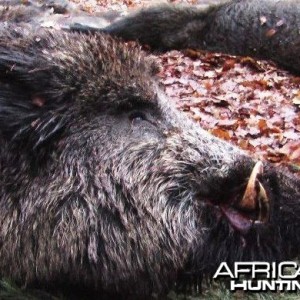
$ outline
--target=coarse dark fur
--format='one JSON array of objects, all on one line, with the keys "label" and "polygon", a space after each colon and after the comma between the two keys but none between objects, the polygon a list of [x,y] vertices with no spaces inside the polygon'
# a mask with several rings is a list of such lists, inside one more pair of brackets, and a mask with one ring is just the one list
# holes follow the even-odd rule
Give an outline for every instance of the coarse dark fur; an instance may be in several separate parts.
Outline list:
[{"label": "coarse dark fur", "polygon": [[223,212],[223,206],[231,207],[238,214],[243,214],[237,207],[256,161],[237,148],[207,133],[185,115],[177,111],[158,87],[155,77],[156,65],[135,46],[127,45],[102,33],[87,35],[40,29],[32,32],[11,22],[0,28],[0,275],[23,285],[50,289],[71,288],[92,291],[100,298],[105,294],[145,299],[153,293],[165,294],[185,273],[210,276],[222,261],[232,262],[246,260],[278,261],[292,258],[300,253],[300,179],[285,171],[264,163],[264,171],[259,180],[266,190],[271,205],[270,218],[267,222],[254,224],[247,233],[234,229]]},{"label": "coarse dark fur", "polygon": [[227,3],[202,9],[191,6],[177,6],[165,5],[147,8],[116,22],[104,29],[104,31],[127,40],[137,40],[148,45],[153,49],[162,50],[193,48],[245,56],[248,55],[264,59],[270,59],[289,70],[300,73],[300,6],[298,0],[234,0]]}]

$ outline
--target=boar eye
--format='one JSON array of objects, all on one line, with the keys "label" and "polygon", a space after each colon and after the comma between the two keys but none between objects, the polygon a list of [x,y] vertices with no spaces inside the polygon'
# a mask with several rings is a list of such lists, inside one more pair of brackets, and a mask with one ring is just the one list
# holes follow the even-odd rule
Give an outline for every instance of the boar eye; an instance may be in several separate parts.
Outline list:
[{"label": "boar eye", "polygon": [[129,115],[129,119],[132,123],[134,125],[146,120],[147,120],[147,119],[146,115],[142,112],[134,112]]}]

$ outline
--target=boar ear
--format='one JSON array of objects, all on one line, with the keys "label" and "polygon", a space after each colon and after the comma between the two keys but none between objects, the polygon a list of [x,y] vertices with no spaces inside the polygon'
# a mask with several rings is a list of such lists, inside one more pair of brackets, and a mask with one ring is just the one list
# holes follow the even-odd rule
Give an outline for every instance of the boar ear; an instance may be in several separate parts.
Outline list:
[{"label": "boar ear", "polygon": [[3,137],[10,142],[16,143],[23,147],[30,148],[31,150],[35,150],[47,144],[61,133],[67,121],[66,117],[58,111],[50,108],[50,110],[46,99],[42,96],[31,94],[27,89],[7,83],[0,83],[0,126]]},{"label": "boar ear", "polygon": [[44,64],[44,69],[36,66],[41,64],[36,64],[36,56],[19,52],[14,49],[0,49],[0,130],[1,134],[6,141],[19,145],[23,148],[28,148],[31,150],[36,150],[41,147],[46,146],[56,137],[60,134],[65,126],[67,120],[63,113],[63,107],[57,103],[55,93],[51,95],[51,75],[49,78],[49,70]]}]

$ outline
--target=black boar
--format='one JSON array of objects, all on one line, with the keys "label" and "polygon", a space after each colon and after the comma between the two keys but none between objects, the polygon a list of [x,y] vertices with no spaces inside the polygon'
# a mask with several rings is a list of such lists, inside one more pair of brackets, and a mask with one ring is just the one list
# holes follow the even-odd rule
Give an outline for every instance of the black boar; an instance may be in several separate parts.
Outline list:
[{"label": "black boar", "polygon": [[212,136],[175,109],[159,88],[155,79],[156,65],[135,46],[127,45],[102,33],[87,35],[39,29],[33,32],[13,24],[1,24],[0,35],[0,223],[0,274],[22,284],[47,288],[74,287],[95,292],[99,298],[105,293],[144,299],[154,293],[165,293],[184,272],[210,276],[222,261],[232,262],[246,260],[278,261],[295,257],[299,254],[300,238],[300,180],[290,173],[254,159],[230,144]]},{"label": "black boar", "polygon": [[[209,7],[204,9],[191,6],[176,6],[166,5],[147,8],[140,11],[108,26],[104,31],[127,40],[138,40],[142,43],[150,45],[152,49],[165,50],[174,49],[193,48],[239,55],[248,55],[260,58],[273,60],[282,66],[295,72],[300,72],[300,6],[298,0],[234,0],[227,3]],[[82,32],[88,28],[81,28]]]}]

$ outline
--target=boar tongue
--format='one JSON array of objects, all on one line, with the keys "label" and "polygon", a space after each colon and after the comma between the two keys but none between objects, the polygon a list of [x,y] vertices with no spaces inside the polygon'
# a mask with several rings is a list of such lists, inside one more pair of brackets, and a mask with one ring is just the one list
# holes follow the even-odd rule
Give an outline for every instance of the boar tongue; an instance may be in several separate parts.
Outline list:
[{"label": "boar tongue", "polygon": [[249,231],[252,226],[254,222],[254,221],[250,219],[246,216],[241,213],[237,210],[231,207],[221,206],[220,207],[220,208],[222,212],[228,220],[232,227],[237,230],[243,234],[245,234]]}]

